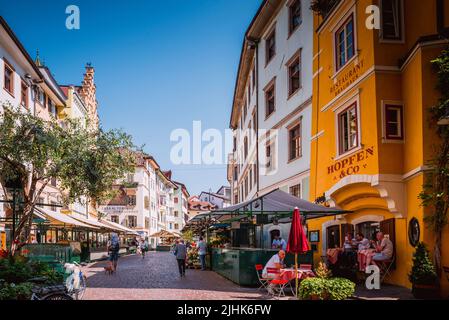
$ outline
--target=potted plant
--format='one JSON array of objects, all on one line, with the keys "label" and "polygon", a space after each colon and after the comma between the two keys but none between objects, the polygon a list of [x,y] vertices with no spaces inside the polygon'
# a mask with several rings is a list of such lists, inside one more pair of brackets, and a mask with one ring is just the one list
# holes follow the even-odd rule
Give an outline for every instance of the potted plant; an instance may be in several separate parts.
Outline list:
[{"label": "potted plant", "polygon": [[299,297],[304,300],[343,300],[353,296],[355,289],[355,284],[350,280],[342,278],[331,278],[331,273],[323,262],[321,261],[315,273],[316,277],[309,278],[302,280],[299,290]]},{"label": "potted plant", "polygon": [[413,256],[413,265],[410,273],[409,274],[409,280],[412,284],[412,292],[415,298],[420,299],[435,299],[439,297],[438,277],[434,266],[430,259],[429,252],[423,242],[420,242],[417,246],[415,252]]}]

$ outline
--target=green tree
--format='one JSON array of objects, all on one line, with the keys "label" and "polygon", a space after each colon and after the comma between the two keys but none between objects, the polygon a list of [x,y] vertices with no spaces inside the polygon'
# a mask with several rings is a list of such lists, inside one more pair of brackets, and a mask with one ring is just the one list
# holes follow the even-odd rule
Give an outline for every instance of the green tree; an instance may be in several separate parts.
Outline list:
[{"label": "green tree", "polygon": [[434,128],[437,135],[439,137],[438,142],[435,146],[435,156],[429,163],[431,170],[426,176],[426,182],[420,195],[422,205],[432,210],[430,215],[426,217],[426,221],[435,234],[434,256],[434,263],[439,274],[441,271],[441,263],[442,233],[444,228],[448,222],[449,196],[449,126],[436,125],[438,121],[449,114],[449,50],[444,50],[440,56],[431,62],[437,71],[438,79],[437,89],[441,92],[441,97],[438,104],[430,109],[431,115],[429,125]]},{"label": "green tree", "polygon": [[4,193],[9,201],[5,187],[12,181],[16,181],[22,193],[22,211],[16,227],[15,237],[10,249],[12,256],[28,239],[30,234],[34,208],[41,194],[52,178],[58,180],[58,186],[62,192],[63,203],[67,204],[85,197],[97,203],[112,196],[112,186],[115,181],[131,170],[134,160],[131,151],[134,146],[130,136],[119,130],[86,129],[78,120],[68,119],[60,123],[54,119],[47,121],[27,113],[23,113],[8,105],[3,105],[4,111],[0,116],[0,183],[4,189]]}]

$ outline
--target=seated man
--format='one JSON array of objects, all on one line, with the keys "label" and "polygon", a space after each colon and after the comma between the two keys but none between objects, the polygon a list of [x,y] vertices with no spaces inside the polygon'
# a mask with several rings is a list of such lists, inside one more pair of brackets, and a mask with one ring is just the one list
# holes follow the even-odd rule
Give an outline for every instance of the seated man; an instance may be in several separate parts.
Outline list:
[{"label": "seated man", "polygon": [[373,257],[373,261],[376,265],[377,264],[376,262],[386,261],[391,259],[393,255],[393,244],[390,239],[386,238],[382,232],[378,232],[376,236],[377,240],[376,250],[376,254]]},{"label": "seated man", "polygon": [[283,266],[283,261],[285,257],[285,251],[281,250],[278,253],[272,256],[265,266],[262,272],[263,277],[266,278],[276,278],[277,274],[268,273],[268,268],[271,268],[280,270]]},{"label": "seated man", "polygon": [[[267,269],[271,268],[280,270],[283,266],[283,261],[285,257],[285,251],[281,250],[278,253],[272,256],[265,266],[262,272],[262,274],[263,278],[270,279],[274,279],[280,275],[277,273],[269,273]],[[271,283],[267,288],[267,289],[270,294],[274,294],[273,287]]]}]

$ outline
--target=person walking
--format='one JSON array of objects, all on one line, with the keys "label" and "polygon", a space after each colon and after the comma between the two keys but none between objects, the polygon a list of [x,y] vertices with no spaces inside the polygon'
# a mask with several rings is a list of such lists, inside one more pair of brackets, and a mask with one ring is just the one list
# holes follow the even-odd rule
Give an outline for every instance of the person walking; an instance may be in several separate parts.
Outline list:
[{"label": "person walking", "polygon": [[112,270],[115,272],[117,268],[120,245],[119,238],[117,234],[113,233],[111,236],[111,239],[108,244],[109,261],[111,265]]},{"label": "person walking", "polygon": [[204,271],[206,270],[206,262],[207,246],[206,242],[203,239],[203,237],[200,237],[197,245],[198,249],[199,258],[201,265],[201,270]]},{"label": "person walking", "polygon": [[139,245],[139,247],[142,258],[143,259],[145,258],[145,254],[148,250],[148,245],[146,241],[147,240],[141,239],[141,241]]},{"label": "person walking", "polygon": [[185,243],[184,245],[184,240],[181,239],[178,244],[177,243],[174,252],[175,255],[177,260],[179,271],[181,277],[185,277],[185,268],[187,253],[187,249]]}]

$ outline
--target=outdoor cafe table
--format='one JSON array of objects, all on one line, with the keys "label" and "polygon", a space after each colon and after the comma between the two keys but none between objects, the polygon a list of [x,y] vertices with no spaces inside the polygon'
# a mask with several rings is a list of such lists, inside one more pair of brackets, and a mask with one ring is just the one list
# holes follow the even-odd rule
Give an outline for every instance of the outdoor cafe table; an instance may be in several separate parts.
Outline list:
[{"label": "outdoor cafe table", "polygon": [[[295,279],[295,275],[296,271],[294,268],[284,268],[280,270],[280,277],[281,279],[290,281]],[[297,272],[297,278],[301,280],[310,277],[315,277],[315,275],[313,271],[308,269],[298,269]]]}]

